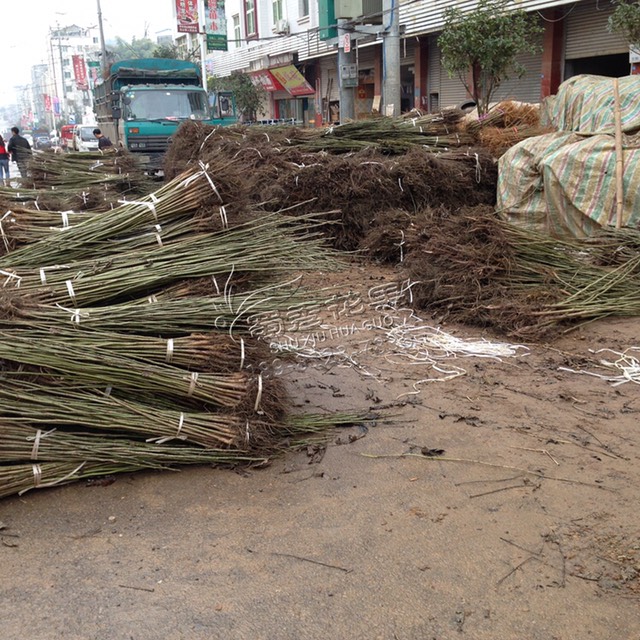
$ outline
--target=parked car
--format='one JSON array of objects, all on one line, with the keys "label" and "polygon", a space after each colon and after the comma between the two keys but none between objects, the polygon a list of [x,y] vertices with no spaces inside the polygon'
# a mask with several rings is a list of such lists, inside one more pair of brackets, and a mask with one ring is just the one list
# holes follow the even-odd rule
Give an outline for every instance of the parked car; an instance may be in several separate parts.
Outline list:
[{"label": "parked car", "polygon": [[52,143],[50,137],[42,135],[35,138],[34,143],[35,149],[41,150],[44,149],[48,149],[52,147]]},{"label": "parked car", "polygon": [[93,131],[96,127],[96,125],[76,125],[73,132],[73,150],[81,152],[86,152],[98,150],[98,139],[94,136]]}]

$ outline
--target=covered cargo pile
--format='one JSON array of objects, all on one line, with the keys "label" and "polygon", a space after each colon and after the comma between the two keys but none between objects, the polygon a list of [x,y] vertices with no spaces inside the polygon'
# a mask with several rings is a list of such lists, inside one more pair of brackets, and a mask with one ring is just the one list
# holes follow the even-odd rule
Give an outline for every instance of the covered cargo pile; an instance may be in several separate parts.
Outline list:
[{"label": "covered cargo pile", "polygon": [[592,236],[602,227],[612,226],[637,228],[640,217],[640,164],[640,104],[637,98],[640,91],[640,78],[633,76],[616,79],[594,76],[577,76],[565,82],[547,106],[548,120],[559,131],[522,141],[500,157],[497,196],[497,207],[510,222],[561,238]]}]

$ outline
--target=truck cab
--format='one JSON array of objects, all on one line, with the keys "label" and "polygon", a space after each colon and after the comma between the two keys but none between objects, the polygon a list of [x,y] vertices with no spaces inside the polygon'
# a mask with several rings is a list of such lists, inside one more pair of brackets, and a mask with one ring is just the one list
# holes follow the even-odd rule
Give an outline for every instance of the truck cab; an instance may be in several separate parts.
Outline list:
[{"label": "truck cab", "polygon": [[104,134],[116,144],[140,155],[141,161],[151,167],[160,165],[162,156],[169,146],[172,136],[183,121],[194,120],[209,124],[232,124],[237,122],[231,94],[227,95],[222,103],[218,100],[211,104],[210,98],[201,85],[201,72],[199,66],[191,62],[180,60],[154,58],[121,61],[112,65],[110,77],[95,87],[95,106],[98,123]]}]

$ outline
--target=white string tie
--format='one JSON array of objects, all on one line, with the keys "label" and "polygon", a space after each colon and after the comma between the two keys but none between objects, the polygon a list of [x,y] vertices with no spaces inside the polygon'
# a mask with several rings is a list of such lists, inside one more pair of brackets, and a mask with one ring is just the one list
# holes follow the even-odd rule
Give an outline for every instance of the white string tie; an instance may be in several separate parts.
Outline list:
[{"label": "white string tie", "polygon": [[15,287],[18,288],[20,287],[22,278],[14,272],[5,271],[0,269],[0,275],[4,275],[7,278],[4,283],[2,287],[6,287],[8,283],[12,281],[12,280],[16,280]]},{"label": "white string tie", "polygon": [[197,372],[193,372],[190,377],[190,383],[188,393],[188,397],[192,397],[195,391],[197,383],[198,378],[198,374]]},{"label": "white string tie", "polygon": [[220,215],[223,228],[228,228],[228,219],[225,206],[221,204],[220,209]]},{"label": "white string tie", "polygon": [[74,304],[77,304],[77,302],[72,282],[71,280],[67,280],[66,283],[67,288],[69,296]]},{"label": "white string tie", "polygon": [[33,488],[44,488],[53,487],[64,483],[78,473],[87,463],[83,462],[69,473],[61,478],[47,483],[42,483],[42,470],[39,464],[32,465],[32,470],[34,477],[34,483],[33,487],[29,487],[19,492],[18,495],[22,495]]},{"label": "white string tie", "polygon": [[258,374],[258,389],[254,406],[254,411],[260,413],[260,409],[259,411],[262,396],[263,386],[262,374]]},{"label": "white string tie", "polygon": [[43,433],[42,430],[38,429],[35,436],[30,436],[25,439],[28,441],[32,441],[34,442],[31,453],[31,460],[38,460],[39,446],[41,439],[53,433],[56,429],[55,428]]},{"label": "white string tie", "polygon": [[209,165],[205,165],[200,159],[199,162],[199,166],[201,167],[203,175],[204,175],[215,193],[220,201],[220,202],[224,202],[218,190],[213,181],[207,172]]}]

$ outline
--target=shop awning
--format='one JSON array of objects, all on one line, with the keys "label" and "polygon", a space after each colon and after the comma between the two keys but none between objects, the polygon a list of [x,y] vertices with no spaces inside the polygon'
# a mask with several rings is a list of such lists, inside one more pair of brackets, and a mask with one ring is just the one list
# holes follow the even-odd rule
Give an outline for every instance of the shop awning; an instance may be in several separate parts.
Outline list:
[{"label": "shop awning", "polygon": [[284,90],[284,88],[280,82],[267,70],[262,70],[253,72],[249,74],[253,85],[260,86],[268,92],[274,92],[280,90]]},{"label": "shop awning", "polygon": [[294,65],[288,65],[283,67],[271,68],[269,71],[279,82],[291,96],[302,96],[316,93],[314,88],[309,84],[301,73],[297,69]]}]

